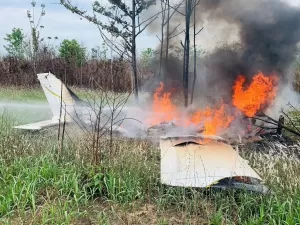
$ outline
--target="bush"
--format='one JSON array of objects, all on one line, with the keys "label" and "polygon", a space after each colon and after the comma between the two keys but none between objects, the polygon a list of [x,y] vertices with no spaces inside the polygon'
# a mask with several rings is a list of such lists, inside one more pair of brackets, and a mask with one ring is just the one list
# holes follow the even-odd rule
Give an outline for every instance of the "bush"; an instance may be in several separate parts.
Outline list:
[{"label": "bush", "polygon": [[[63,59],[56,57],[53,58],[49,57],[40,57],[36,62],[36,69],[37,73],[51,72],[70,86],[75,86],[95,89],[101,87],[118,92],[127,92],[131,90],[131,82],[130,65],[123,61],[117,59],[112,62],[112,69],[110,60],[103,60],[99,59],[95,60],[88,60],[85,64],[80,67],[68,63]],[[30,60],[18,60],[12,57],[7,57],[0,60],[0,85],[32,87],[40,85],[35,74],[33,64]]]},{"label": "bush", "polygon": [[66,39],[62,41],[62,42],[59,49],[59,54],[62,59],[69,63],[75,62],[78,66],[85,64],[86,59],[85,48],[81,47],[79,43],[74,39],[72,40],[68,40]]}]

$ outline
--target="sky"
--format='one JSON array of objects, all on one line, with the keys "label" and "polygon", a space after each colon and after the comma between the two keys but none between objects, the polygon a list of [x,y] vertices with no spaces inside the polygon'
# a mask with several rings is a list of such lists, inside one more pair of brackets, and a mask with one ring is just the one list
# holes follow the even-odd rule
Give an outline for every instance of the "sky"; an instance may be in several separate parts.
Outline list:
[{"label": "sky", "polygon": [[[45,27],[41,32],[41,38],[54,37],[56,36],[60,39],[55,43],[57,44],[64,39],[75,39],[89,49],[89,50],[97,45],[100,46],[102,42],[102,39],[96,26],[83,19],[81,21],[79,16],[70,12],[62,6],[58,4],[59,0],[36,0],[37,5],[35,6],[36,15],[40,14],[41,7],[39,6],[43,3],[46,5],[45,10],[46,14],[42,19],[41,25]],[[7,42],[2,38],[6,37],[6,34],[11,32],[14,27],[23,29],[24,32],[29,38],[30,34],[30,24],[27,15],[27,10],[32,10],[31,0],[0,0],[0,55],[6,54],[3,46]],[[146,31],[140,35],[137,41],[137,47],[142,50],[148,48],[155,48],[159,42],[157,38]],[[90,10],[93,0],[73,0],[73,2],[84,9]]]},{"label": "sky", "polygon": [[[37,5],[36,8],[36,14],[40,13],[40,6],[43,2],[45,5],[46,14],[43,18],[41,24],[45,27],[42,31],[40,36],[44,38],[57,36],[60,40],[55,44],[57,44],[64,39],[75,39],[85,46],[89,50],[97,45],[100,46],[102,42],[99,32],[95,26],[84,19],[80,20],[79,16],[72,13],[59,4],[58,5],[59,0],[36,0]],[[30,25],[27,16],[27,10],[31,9],[31,0],[0,0],[0,55],[5,55],[5,50],[3,46],[6,43],[3,38],[5,37],[7,33],[11,33],[12,28],[22,28],[25,34],[29,37],[30,35]],[[218,40],[218,33],[213,33],[217,31],[215,23],[212,27],[203,25],[205,29],[204,29],[199,36],[199,44],[205,46],[213,46],[223,40]],[[137,40],[137,46],[140,51],[147,48],[154,48],[158,46],[159,42],[155,35],[149,33],[146,29],[139,37]],[[79,7],[90,11],[93,0],[72,0],[72,2],[79,6]],[[293,5],[300,6],[300,0],[282,0],[287,1]],[[100,0],[101,4],[106,0]]]}]

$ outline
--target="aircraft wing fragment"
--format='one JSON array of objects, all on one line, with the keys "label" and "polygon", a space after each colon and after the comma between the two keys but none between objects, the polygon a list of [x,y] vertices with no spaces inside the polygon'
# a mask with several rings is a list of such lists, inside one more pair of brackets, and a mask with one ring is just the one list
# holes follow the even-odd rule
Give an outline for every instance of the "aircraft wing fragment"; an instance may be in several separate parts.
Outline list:
[{"label": "aircraft wing fragment", "polygon": [[59,120],[44,120],[46,121],[41,121],[34,123],[26,124],[24,125],[14,126],[15,129],[33,130],[40,130],[44,128],[51,127],[59,124]]}]

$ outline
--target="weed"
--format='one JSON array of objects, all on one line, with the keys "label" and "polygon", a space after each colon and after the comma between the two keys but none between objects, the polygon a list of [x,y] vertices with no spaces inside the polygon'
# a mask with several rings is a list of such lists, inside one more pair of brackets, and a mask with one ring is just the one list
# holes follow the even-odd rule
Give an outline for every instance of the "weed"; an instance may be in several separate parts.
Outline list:
[{"label": "weed", "polygon": [[[9,224],[171,224],[300,224],[300,193],[299,189],[300,179],[300,167],[299,160],[292,156],[281,154],[276,157],[255,152],[242,153],[263,178],[274,194],[262,195],[245,192],[211,192],[207,193],[200,190],[181,188],[173,188],[160,184],[159,150],[150,143],[143,141],[132,141],[124,139],[115,139],[112,144],[104,141],[101,145],[104,154],[102,164],[98,165],[91,164],[92,158],[88,148],[84,148],[84,138],[72,137],[65,140],[64,145],[63,157],[58,161],[56,155],[58,145],[56,135],[45,133],[41,134],[22,132],[11,129],[13,124],[11,116],[3,115],[0,122],[0,223]],[[110,147],[116,149],[113,161],[109,160],[107,153]]]}]

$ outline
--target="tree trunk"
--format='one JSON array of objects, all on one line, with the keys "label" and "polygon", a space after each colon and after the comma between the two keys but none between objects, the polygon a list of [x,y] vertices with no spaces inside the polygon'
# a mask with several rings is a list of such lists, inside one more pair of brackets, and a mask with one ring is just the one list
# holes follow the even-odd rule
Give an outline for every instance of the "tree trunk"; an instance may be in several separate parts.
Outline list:
[{"label": "tree trunk", "polygon": [[114,82],[113,69],[113,65],[114,61],[112,55],[112,48],[110,48],[111,52],[111,60],[110,69],[111,83],[111,88],[112,92],[115,92]]},{"label": "tree trunk", "polygon": [[185,35],[184,54],[184,73],[183,77],[184,77],[183,81],[184,91],[184,97],[185,107],[189,106],[188,105],[188,98],[189,82],[189,58],[190,40],[190,34],[189,30],[190,22],[191,4],[191,0],[186,0],[186,30]]},{"label": "tree trunk", "polygon": [[136,4],[135,0],[132,0],[132,46],[131,50],[132,58],[132,63],[134,86],[134,93],[136,102],[138,102],[138,82],[137,71],[136,54]]},{"label": "tree trunk", "polygon": [[167,34],[166,41],[166,53],[165,60],[167,66],[168,64],[168,60],[169,50],[169,46],[170,32],[169,34],[170,30],[170,21],[169,23],[170,19],[170,2],[171,1],[167,0],[167,25],[166,36]]},{"label": "tree trunk", "polygon": [[[196,10],[194,8],[194,16],[193,20],[194,18],[193,30],[194,34],[193,32],[194,40],[194,68],[193,81],[191,95],[191,104],[193,103],[194,93],[195,84],[196,80],[196,56],[197,58],[196,52],[197,54],[196,49],[196,39],[195,41],[196,37]],[[196,7],[195,5],[194,7]]]},{"label": "tree trunk", "polygon": [[165,7],[167,6],[165,6],[163,1],[161,1],[162,18],[161,25],[161,45],[160,52],[159,69],[159,77],[160,77],[162,81],[163,79],[162,69],[163,59],[163,54],[164,38],[164,31],[165,15]]}]

